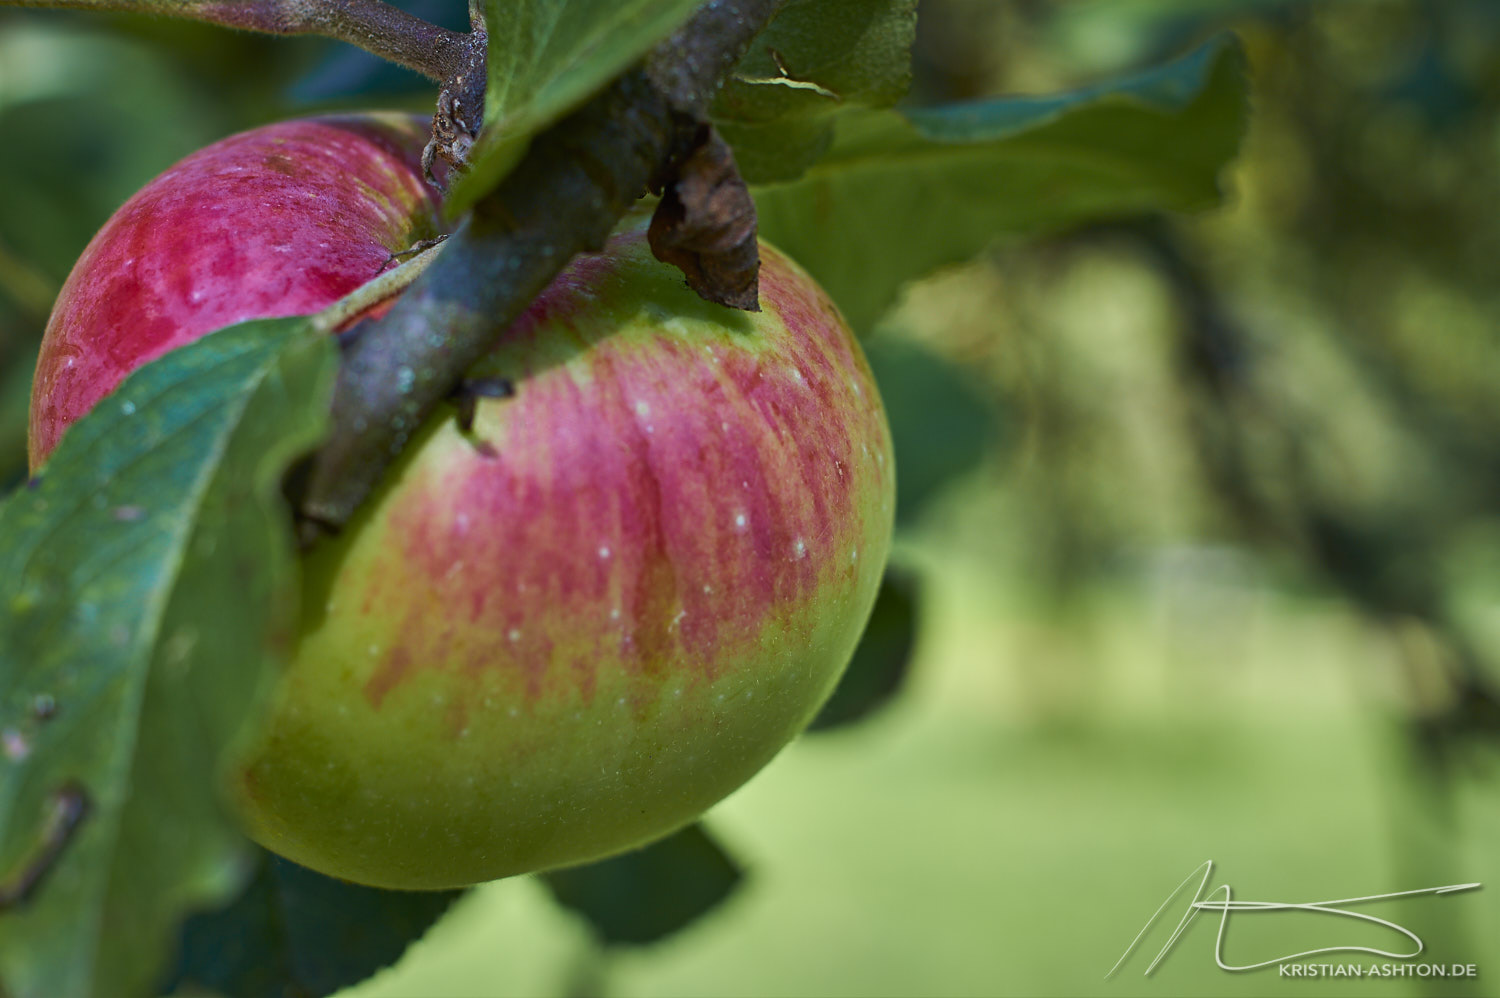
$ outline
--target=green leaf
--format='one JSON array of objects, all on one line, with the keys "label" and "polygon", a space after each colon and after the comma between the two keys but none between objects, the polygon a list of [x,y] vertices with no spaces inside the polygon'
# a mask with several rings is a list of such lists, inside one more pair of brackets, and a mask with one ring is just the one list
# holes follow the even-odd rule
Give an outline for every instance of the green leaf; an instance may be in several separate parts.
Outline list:
[{"label": "green leaf", "polygon": [[[33,898],[0,914],[0,990],[18,998],[144,993],[156,983],[184,912],[224,902],[248,874],[246,845],[219,806],[221,760],[273,671],[296,622],[295,554],[278,482],[291,460],[323,434],[336,363],[333,338],[312,332],[304,318],[249,322],[208,336],[143,367],[66,434],[41,475],[0,507],[0,727],[5,759],[0,771],[0,883],[12,892],[30,869],[46,869]],[[86,797],[87,812],[69,835],[48,820]],[[61,847],[48,863],[47,845]]]},{"label": "green leaf", "polygon": [[699,0],[483,0],[489,37],[487,93],[483,129],[470,153],[468,170],[454,182],[446,204],[450,214],[458,214],[496,186],[522,156],[532,136],[568,113],[604,87],[688,19],[699,5]]},{"label": "green leaf", "polygon": [[826,151],[832,136],[832,119],[837,112],[856,107],[879,108],[891,106],[905,94],[910,82],[910,49],[915,36],[917,0],[789,0],[736,69],[715,102],[713,119],[732,146],[741,172],[751,184],[794,179]]},{"label": "green leaf", "polygon": [[698,822],[641,849],[589,865],[545,873],[540,877],[560,904],[582,916],[605,945],[643,945],[656,942],[680,930],[713,910],[731,895],[743,877],[739,866]]},{"label": "green leaf", "polygon": [[887,568],[868,622],[852,659],[834,692],[808,728],[813,732],[827,732],[861,721],[888,704],[904,687],[916,639],[918,587],[915,577],[898,569]]},{"label": "green leaf", "polygon": [[755,193],[762,235],[798,260],[825,286],[856,330],[865,334],[897,296],[903,283],[973,256],[999,238],[1054,231],[1076,224],[1161,210],[1196,210],[1219,202],[1218,175],[1237,152],[1247,113],[1243,60],[1237,44],[1221,38],[1172,63],[1128,79],[1052,97],[998,99],[919,110],[849,112],[839,118],[832,150],[798,181],[759,188]]},{"label": "green leaf", "polygon": [[191,918],[184,927],[182,953],[176,977],[168,990],[207,989],[236,998],[281,998],[288,995],[327,995],[359,982],[394,962],[465,892],[457,890],[432,892],[392,891],[358,885],[327,877],[262,850],[257,870],[245,892],[228,908]]},{"label": "green leaf", "polygon": [[897,524],[904,527],[917,521],[928,502],[955,479],[977,467],[986,454],[1000,441],[1003,413],[991,397],[963,371],[927,347],[898,337],[878,334],[864,341],[865,352],[887,411],[897,466]]}]

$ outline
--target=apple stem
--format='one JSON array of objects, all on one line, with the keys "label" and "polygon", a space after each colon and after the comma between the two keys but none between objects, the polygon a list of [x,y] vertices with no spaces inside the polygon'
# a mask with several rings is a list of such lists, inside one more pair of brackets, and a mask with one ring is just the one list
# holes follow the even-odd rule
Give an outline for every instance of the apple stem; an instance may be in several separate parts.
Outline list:
[{"label": "apple stem", "polygon": [[701,142],[707,108],[722,83],[781,6],[782,0],[710,0],[678,32],[659,45],[640,68],[630,70],[574,113],[536,136],[524,158],[460,225],[441,254],[383,318],[367,323],[345,349],[332,404],[333,430],[325,444],[295,471],[288,490],[299,520],[299,540],[305,548],[346,523],[414,433],[576,253],[601,249],[615,224],[649,187],[664,184]]},{"label": "apple stem", "polygon": [[0,0],[0,6],[38,7],[164,15],[277,35],[316,35],[347,42],[438,82],[447,82],[461,69],[472,45],[469,34],[448,30],[379,0]]}]

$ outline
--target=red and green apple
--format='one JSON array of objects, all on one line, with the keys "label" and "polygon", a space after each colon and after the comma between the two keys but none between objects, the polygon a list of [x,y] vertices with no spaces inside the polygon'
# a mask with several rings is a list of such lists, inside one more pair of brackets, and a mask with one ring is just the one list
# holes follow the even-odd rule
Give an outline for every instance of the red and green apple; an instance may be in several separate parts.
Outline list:
[{"label": "red and green apple", "polygon": [[[892,532],[894,462],[882,403],[858,344],[826,295],[793,261],[762,245],[761,313],[738,312],[697,299],[674,269],[653,259],[639,226],[625,227],[602,253],[578,256],[470,375],[509,379],[513,397],[481,400],[467,432],[450,410],[431,417],[351,525],[304,560],[301,631],[265,722],[230,770],[229,793],[249,835],[272,850],[329,875],[390,888],[444,888],[596,859],[646,843],[688,822],[755,774],[810,721],[850,658],[875,596]],[[189,156],[145,187],[110,219],[83,254],[60,294],[41,352],[32,404],[31,460],[39,468],[64,432],[140,365],[222,326],[253,318],[316,312],[385,271],[393,254],[442,230],[440,207],[420,173],[423,124],[411,118],[372,115],[284,122],[232,137]]]}]

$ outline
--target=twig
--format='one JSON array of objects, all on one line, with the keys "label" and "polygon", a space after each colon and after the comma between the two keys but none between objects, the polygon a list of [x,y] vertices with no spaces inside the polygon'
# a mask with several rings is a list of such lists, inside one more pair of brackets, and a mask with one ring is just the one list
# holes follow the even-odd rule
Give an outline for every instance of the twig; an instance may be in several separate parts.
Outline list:
[{"label": "twig", "polygon": [[677,163],[701,141],[702,117],[719,86],[779,8],[782,0],[713,0],[652,53],[642,68],[629,71],[578,111],[536,137],[524,159],[455,232],[438,260],[413,284],[385,317],[367,324],[348,346],[333,398],[333,435],[300,470],[290,487],[303,545],[346,523],[417,428],[577,252],[601,248],[614,225],[648,187],[669,181]]},{"label": "twig", "polygon": [[379,0],[0,0],[0,6],[39,7],[137,13],[170,16],[277,35],[318,35],[352,44],[439,82],[448,82],[459,70],[472,49],[470,35],[442,28]]},{"label": "twig", "polygon": [[68,783],[51,795],[35,848],[13,875],[0,882],[0,912],[23,905],[33,896],[43,880],[55,867],[65,848],[72,839],[90,810],[89,794],[78,783]]}]

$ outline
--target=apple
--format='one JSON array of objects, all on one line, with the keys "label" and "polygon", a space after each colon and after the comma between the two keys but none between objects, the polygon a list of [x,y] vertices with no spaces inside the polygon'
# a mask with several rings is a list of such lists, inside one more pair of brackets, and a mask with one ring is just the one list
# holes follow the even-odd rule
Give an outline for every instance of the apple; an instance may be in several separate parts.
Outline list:
[{"label": "apple", "polygon": [[[806,725],[835,685],[868,617],[888,551],[894,502],[890,436],[880,398],[859,346],[823,291],[793,262],[764,244],[758,315],[702,302],[672,268],[653,259],[639,225],[626,225],[601,253],[578,256],[470,376],[509,380],[512,397],[480,400],[468,431],[450,410],[431,417],[351,525],[304,559],[301,631],[264,723],[231,766],[229,795],[252,839],[322,873],[386,888],[441,889],[592,860],[641,845],[681,827],[751,777]],[[92,240],[64,287],[44,338],[32,406],[31,455],[40,465],[65,429],[142,363],[225,324],[256,317],[316,311],[383,271],[392,253],[440,228],[438,204],[420,176],[421,122],[367,115],[284,122],[230,138],[188,157],[132,197]]]}]

